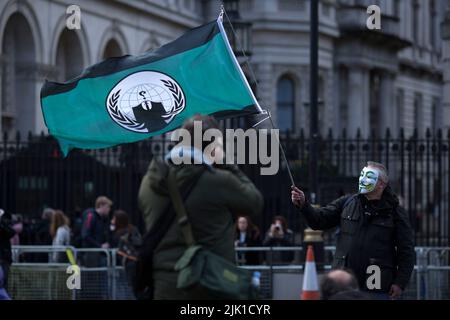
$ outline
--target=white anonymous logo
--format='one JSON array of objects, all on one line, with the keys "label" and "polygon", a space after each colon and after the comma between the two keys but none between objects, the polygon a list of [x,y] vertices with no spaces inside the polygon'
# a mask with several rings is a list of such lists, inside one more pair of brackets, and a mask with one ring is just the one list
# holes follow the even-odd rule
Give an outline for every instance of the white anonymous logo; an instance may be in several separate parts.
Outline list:
[{"label": "white anonymous logo", "polygon": [[174,79],[162,73],[154,71],[140,71],[127,76],[116,84],[110,92],[107,98],[106,103],[107,110],[112,119],[119,125],[124,128],[131,131],[141,133],[146,133],[159,131],[168,125],[173,119],[178,114],[184,110],[186,103],[185,96],[181,87]]}]

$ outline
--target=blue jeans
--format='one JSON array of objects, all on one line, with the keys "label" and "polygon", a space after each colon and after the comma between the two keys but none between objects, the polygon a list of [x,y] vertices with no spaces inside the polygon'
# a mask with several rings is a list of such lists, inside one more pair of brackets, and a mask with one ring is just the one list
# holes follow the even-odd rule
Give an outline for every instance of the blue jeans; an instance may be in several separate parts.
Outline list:
[{"label": "blue jeans", "polygon": [[0,264],[0,300],[11,300],[11,299],[6,291],[6,288],[7,282],[6,282],[9,269],[9,265],[4,264]]},{"label": "blue jeans", "polygon": [[4,262],[2,264],[0,261],[1,274],[0,278],[1,278],[0,288],[4,287],[3,288],[7,289],[8,283],[9,268],[10,266],[9,264]]}]

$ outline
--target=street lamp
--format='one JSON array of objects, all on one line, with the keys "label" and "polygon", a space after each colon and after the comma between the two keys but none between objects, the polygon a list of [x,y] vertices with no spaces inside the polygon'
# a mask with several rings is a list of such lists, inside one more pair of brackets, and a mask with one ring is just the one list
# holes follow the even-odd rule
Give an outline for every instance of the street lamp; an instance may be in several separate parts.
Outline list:
[{"label": "street lamp", "polygon": [[316,203],[318,190],[318,147],[319,139],[318,116],[318,88],[317,84],[318,80],[318,49],[319,27],[318,0],[311,0],[310,3],[310,145],[309,172],[309,183],[311,191],[311,199],[312,203]]},{"label": "street lamp", "polygon": [[224,8],[229,19],[232,25],[231,27],[225,16],[224,27],[226,31],[232,48],[236,57],[245,56],[251,56],[251,23],[242,20],[239,11],[239,0],[223,0]]}]

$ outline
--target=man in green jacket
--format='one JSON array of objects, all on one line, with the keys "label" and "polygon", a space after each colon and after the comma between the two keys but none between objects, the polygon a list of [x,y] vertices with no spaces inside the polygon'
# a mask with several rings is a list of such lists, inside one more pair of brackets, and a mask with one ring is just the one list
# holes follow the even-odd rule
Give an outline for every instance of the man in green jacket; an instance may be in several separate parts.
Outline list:
[{"label": "man in green jacket", "polygon": [[[153,159],[141,183],[139,194],[139,206],[144,215],[147,230],[154,230],[155,224],[160,216],[167,213],[166,209],[170,200],[167,183],[169,166],[174,168],[178,187],[182,193],[184,187],[194,180],[198,179],[184,202],[195,242],[234,263],[235,259],[234,241],[235,237],[235,225],[234,221],[239,214],[244,214],[249,216],[253,219],[261,212],[263,204],[262,195],[248,178],[234,165],[227,165],[217,164],[218,159],[223,159],[223,148],[220,139],[215,144],[213,151],[209,155],[189,144],[182,146],[168,154],[165,161]],[[175,218],[167,232],[154,250],[153,261],[154,299],[208,299],[208,294],[200,289],[182,290],[176,288],[178,274],[174,269],[175,264],[183,254],[187,247],[180,227]],[[184,127],[193,137],[194,129],[194,121],[202,121],[202,133],[208,129],[218,128],[218,123],[210,116],[195,116],[184,123]],[[174,165],[181,159],[173,159],[178,155],[184,159],[190,158],[202,164],[183,164]],[[202,144],[203,149],[211,142]],[[200,170],[204,172],[199,175]]]}]

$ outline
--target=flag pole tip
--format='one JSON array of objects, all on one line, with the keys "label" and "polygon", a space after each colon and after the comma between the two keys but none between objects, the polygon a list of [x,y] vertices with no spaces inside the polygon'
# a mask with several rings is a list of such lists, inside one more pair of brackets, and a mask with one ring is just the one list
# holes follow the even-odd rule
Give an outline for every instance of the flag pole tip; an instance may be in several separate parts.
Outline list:
[{"label": "flag pole tip", "polygon": [[222,22],[223,21],[223,17],[225,9],[224,10],[224,5],[222,4],[221,3],[220,8],[219,18]]}]

